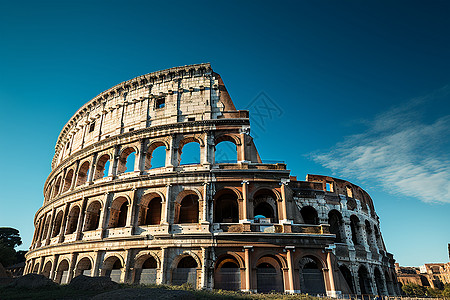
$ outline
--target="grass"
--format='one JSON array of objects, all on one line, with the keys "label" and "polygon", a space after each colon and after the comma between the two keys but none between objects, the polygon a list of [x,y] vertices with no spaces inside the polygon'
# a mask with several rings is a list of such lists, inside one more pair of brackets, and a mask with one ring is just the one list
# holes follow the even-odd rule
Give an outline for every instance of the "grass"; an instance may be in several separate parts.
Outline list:
[{"label": "grass", "polygon": [[[180,286],[158,285],[138,285],[120,284],[118,289],[113,292],[119,294],[126,289],[136,289],[136,292],[148,292],[149,296],[153,293],[152,288],[157,295],[163,295],[173,290],[180,290],[189,291],[197,299],[216,299],[220,300],[231,299],[250,299],[285,300],[303,299],[301,300],[317,300],[318,298],[302,294],[297,294],[293,295],[276,293],[270,294],[249,294],[240,292],[220,290],[206,291],[208,290],[195,290],[186,285]],[[44,300],[57,299],[89,299],[96,295],[112,291],[110,290],[97,291],[87,290],[76,290],[67,285],[49,287],[34,289],[28,289],[9,287],[0,287],[0,300],[17,299],[40,299]]]}]

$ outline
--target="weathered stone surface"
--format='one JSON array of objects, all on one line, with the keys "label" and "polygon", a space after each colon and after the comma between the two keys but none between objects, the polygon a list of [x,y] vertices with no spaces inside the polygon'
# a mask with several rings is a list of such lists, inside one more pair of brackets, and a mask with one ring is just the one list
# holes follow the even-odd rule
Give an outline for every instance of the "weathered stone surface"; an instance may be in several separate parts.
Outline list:
[{"label": "weathered stone surface", "polygon": [[96,277],[92,277],[81,275],[79,275],[71,280],[69,286],[74,289],[83,290],[104,290],[117,289],[119,285],[115,282],[112,281],[111,278],[104,276]]},{"label": "weathered stone surface", "polygon": [[12,287],[21,288],[25,288],[30,289],[46,287],[55,286],[56,284],[51,280],[42,275],[36,274],[31,273],[14,279],[10,285]]}]

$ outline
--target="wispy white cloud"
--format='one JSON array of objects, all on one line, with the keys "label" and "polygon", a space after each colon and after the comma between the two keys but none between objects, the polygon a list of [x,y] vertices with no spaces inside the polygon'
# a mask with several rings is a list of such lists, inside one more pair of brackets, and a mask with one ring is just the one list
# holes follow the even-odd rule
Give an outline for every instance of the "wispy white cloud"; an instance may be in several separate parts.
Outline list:
[{"label": "wispy white cloud", "polygon": [[450,137],[450,115],[441,114],[434,118],[423,118],[421,113],[424,107],[435,104],[437,98],[449,100],[450,87],[447,86],[425,97],[414,99],[402,106],[392,108],[388,111],[377,116],[373,120],[365,122],[367,129],[360,133],[347,137],[327,152],[315,153],[311,155],[314,160],[324,166],[331,169],[336,176],[363,181],[372,180],[390,192],[396,194],[401,194],[417,198],[425,202],[434,203],[450,203],[450,150],[448,146]]}]

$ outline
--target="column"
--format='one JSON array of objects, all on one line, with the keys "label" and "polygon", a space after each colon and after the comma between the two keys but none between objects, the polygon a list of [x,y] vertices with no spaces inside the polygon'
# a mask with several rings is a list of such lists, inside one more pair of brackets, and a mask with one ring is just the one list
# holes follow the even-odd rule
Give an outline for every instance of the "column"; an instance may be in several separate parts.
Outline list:
[{"label": "column", "polygon": [[129,282],[130,266],[132,250],[128,249],[126,249],[125,260],[124,265],[122,269],[121,277],[120,281],[124,283],[132,283],[130,282]]},{"label": "column", "polygon": [[136,206],[137,198],[137,189],[133,187],[132,192],[131,202],[128,206],[127,218],[126,223],[126,227],[134,227],[135,223],[135,218],[136,210],[137,204]]},{"label": "column", "polygon": [[202,262],[201,279],[201,288],[204,289],[208,288],[208,267],[207,252],[207,248],[203,247],[201,247],[202,253],[202,258],[203,264]]},{"label": "column", "polygon": [[249,181],[247,180],[243,180],[241,184],[242,184],[243,203],[243,212],[242,217],[243,217],[240,221],[240,223],[246,223],[250,222],[248,218],[249,212],[248,213],[249,208],[248,193],[248,187]]},{"label": "column", "polygon": [[[49,275],[49,279],[54,280],[56,279],[56,269],[58,262],[58,257],[57,255],[53,255],[53,261],[51,270]],[[42,257],[42,261],[43,263],[43,259]]]},{"label": "column", "polygon": [[335,273],[334,266],[334,261],[332,255],[333,255],[331,250],[327,250],[327,259],[328,275],[328,279],[330,284],[329,286],[329,290],[327,290],[327,296],[333,297],[337,297],[337,293],[336,291],[335,284],[334,271]]},{"label": "column", "polygon": [[74,276],[76,263],[77,258],[78,254],[76,253],[72,253],[68,272],[68,276],[67,283],[71,283],[70,282]]},{"label": "column", "polygon": [[47,234],[46,239],[46,245],[49,245],[50,241],[51,235],[53,228],[55,213],[55,208],[53,208],[51,213],[49,225],[46,234]]},{"label": "column", "polygon": [[209,188],[209,184],[210,183],[207,182],[203,183],[203,196],[202,215],[200,221],[200,223],[204,224],[208,224],[210,223],[208,220],[208,211],[209,193],[210,189]]},{"label": "column", "polygon": [[293,252],[295,252],[295,246],[286,246],[287,255],[288,273],[288,281],[289,279],[288,285],[289,289],[285,291],[288,293],[296,293],[300,292],[299,290],[295,290],[294,281],[294,273],[293,256]]},{"label": "column", "polygon": [[170,204],[171,190],[172,186],[171,184],[167,184],[166,187],[166,191],[165,200],[166,201],[162,202],[162,215],[161,219],[163,224],[169,224],[170,222]]},{"label": "column", "polygon": [[67,222],[68,215],[69,211],[69,207],[70,205],[71,204],[67,203],[65,205],[63,217],[61,225],[61,227],[59,235],[59,243],[61,243],[64,241],[65,233]]},{"label": "column", "polygon": [[109,192],[105,193],[105,199],[104,203],[103,208],[100,215],[99,225],[102,230],[102,232],[101,237],[103,238],[105,234],[105,230],[107,227],[107,217],[110,204],[109,201]]},{"label": "column", "polygon": [[76,240],[79,240],[81,237],[83,227],[84,223],[85,212],[87,203],[87,198],[83,197],[82,204],[78,221],[77,225],[76,234]]},{"label": "column", "polygon": [[102,254],[103,253],[99,251],[95,251],[94,254],[94,260],[91,273],[93,277],[94,276],[100,276],[100,269]]},{"label": "column", "polygon": [[281,188],[282,206],[282,210],[284,218],[279,222],[284,223],[292,224],[292,220],[289,220],[288,214],[287,211],[287,204],[286,189],[286,185],[287,185],[289,181],[282,180],[281,184]]},{"label": "column", "polygon": [[96,156],[98,155],[94,154],[91,159],[91,162],[89,168],[89,173],[86,181],[88,184],[92,183],[93,178],[94,174],[95,163],[96,161]]},{"label": "column", "polygon": [[245,251],[244,255],[245,267],[245,287],[244,292],[250,292],[252,291],[251,280],[251,258],[250,251],[254,250],[253,249],[253,246],[244,246],[244,251]]},{"label": "column", "polygon": [[167,258],[169,249],[165,247],[162,248],[161,261],[159,278],[159,282],[156,283],[159,284],[165,284],[169,283],[165,275],[166,275],[166,270],[165,272],[167,262]]}]

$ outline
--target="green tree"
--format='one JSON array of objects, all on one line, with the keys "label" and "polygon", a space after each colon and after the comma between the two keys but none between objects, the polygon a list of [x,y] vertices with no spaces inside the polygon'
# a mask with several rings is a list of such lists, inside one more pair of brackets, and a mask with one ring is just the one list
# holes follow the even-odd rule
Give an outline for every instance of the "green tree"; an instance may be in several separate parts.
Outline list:
[{"label": "green tree", "polygon": [[25,251],[20,251],[16,252],[14,248],[22,244],[22,241],[18,230],[13,228],[7,227],[0,227],[0,263],[6,267],[18,262],[24,261],[24,255]]},{"label": "green tree", "polygon": [[450,298],[450,284],[445,284],[444,289],[442,292],[442,296],[446,298]]},{"label": "green tree", "polygon": [[427,289],[424,287],[420,285],[412,283],[401,286],[403,287],[402,288],[402,289],[405,294],[409,296],[425,296],[427,292]]},{"label": "green tree", "polygon": [[6,227],[0,227],[0,242],[1,242],[6,246],[11,248],[15,248],[16,246],[20,246],[22,243],[22,241],[18,230],[14,228]]}]

